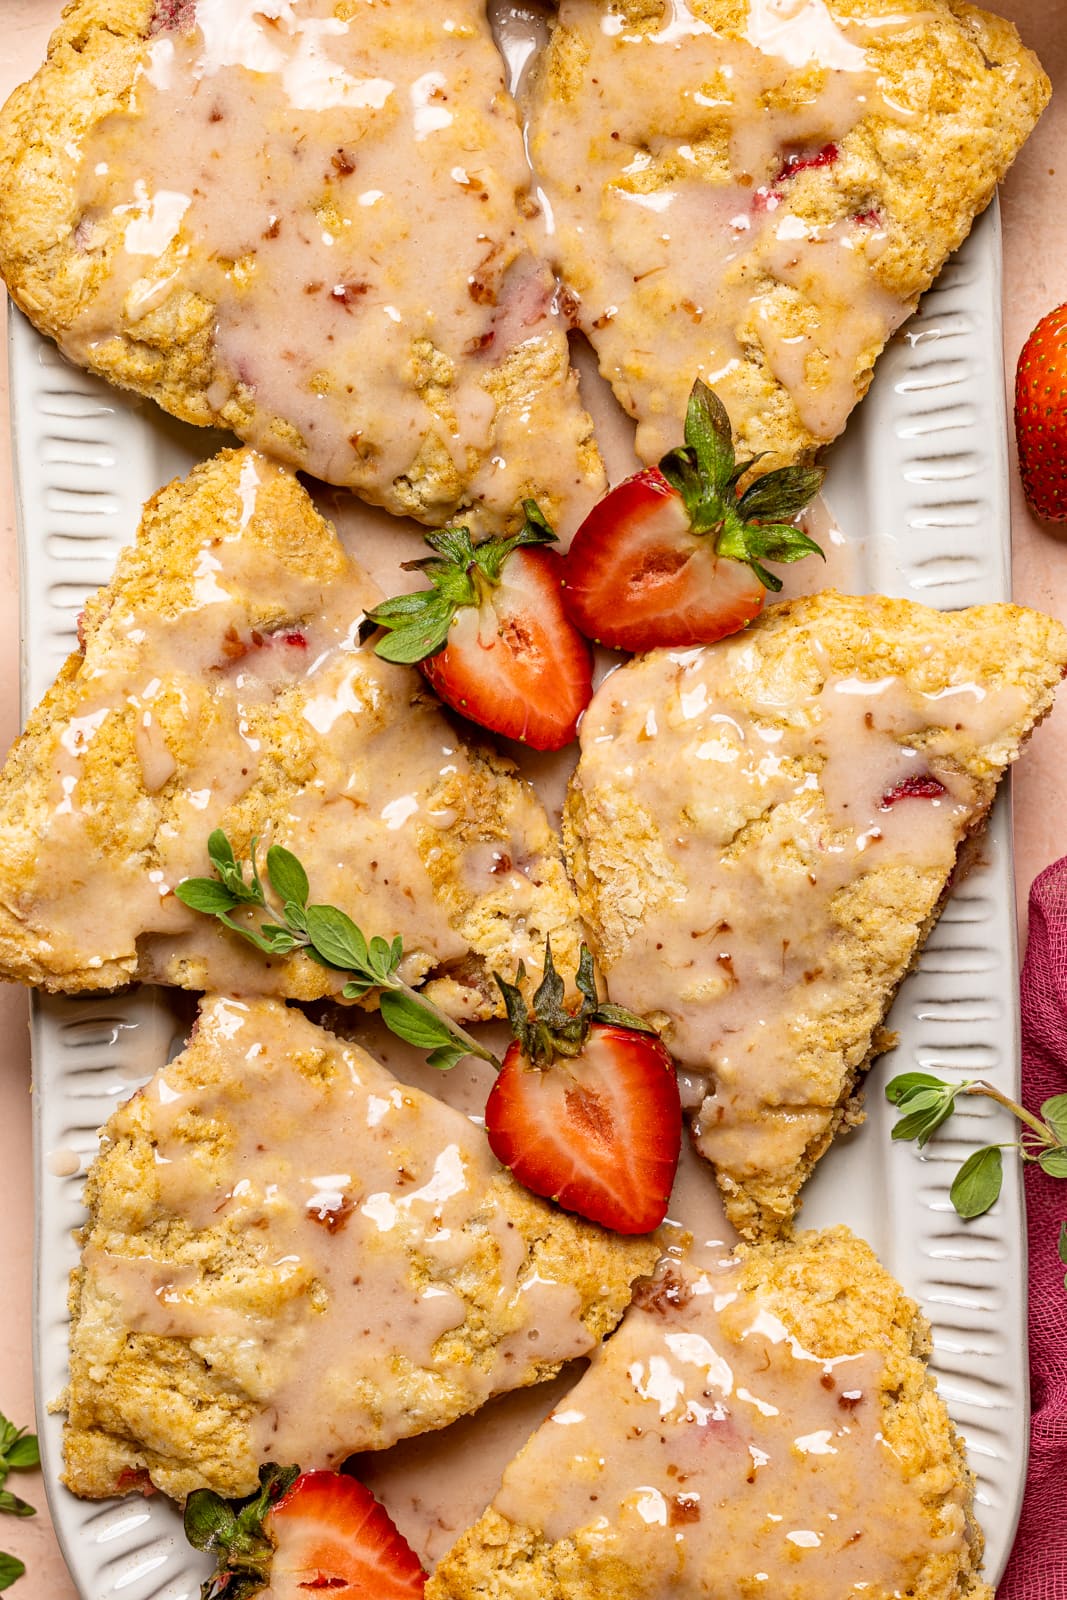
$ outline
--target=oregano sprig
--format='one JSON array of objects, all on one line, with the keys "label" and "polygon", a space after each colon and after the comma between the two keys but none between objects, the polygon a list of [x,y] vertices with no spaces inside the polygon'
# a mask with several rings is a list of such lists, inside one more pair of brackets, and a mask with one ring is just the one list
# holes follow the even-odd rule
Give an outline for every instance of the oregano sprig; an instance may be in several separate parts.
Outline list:
[{"label": "oregano sprig", "polygon": [[[367,937],[346,912],[332,905],[311,903],[309,878],[299,858],[281,845],[270,845],[265,854],[266,886],[256,864],[258,839],[251,842],[249,863],[238,859],[224,830],[215,829],[208,838],[208,855],[217,876],[187,878],[176,886],[177,897],[189,908],[213,917],[267,955],[302,954],[331,970],[350,975],[341,992],[345,999],[360,1000],[373,990],[381,991],[379,1005],[383,1021],[395,1035],[425,1052],[430,1065],[445,1071],[470,1054],[499,1067],[499,1060],[464,1029],[401,979],[398,970],[404,955],[401,938]],[[240,921],[233,914],[243,910]]]},{"label": "oregano sprig", "polygon": [[[17,1428],[0,1412],[0,1512],[26,1518],[36,1514],[35,1508],[6,1488],[9,1472],[35,1469],[40,1464],[38,1437],[25,1429]],[[25,1573],[25,1564],[18,1558],[0,1550],[0,1591],[7,1589]]]},{"label": "oregano sprig", "polygon": [[[984,1080],[965,1080],[954,1084],[920,1071],[895,1076],[886,1086],[886,1098],[902,1113],[891,1134],[894,1139],[915,1140],[921,1149],[953,1112],[960,1095],[985,1097],[1008,1109],[1021,1125],[1019,1140],[989,1145],[972,1152],[955,1176],[949,1196],[958,1214],[966,1220],[985,1214],[998,1199],[1003,1183],[1003,1150],[1016,1149],[1024,1163],[1038,1164],[1050,1176],[1067,1179],[1067,1093],[1045,1099],[1037,1116]],[[1067,1224],[1062,1225],[1059,1246],[1060,1259],[1067,1265]]]}]

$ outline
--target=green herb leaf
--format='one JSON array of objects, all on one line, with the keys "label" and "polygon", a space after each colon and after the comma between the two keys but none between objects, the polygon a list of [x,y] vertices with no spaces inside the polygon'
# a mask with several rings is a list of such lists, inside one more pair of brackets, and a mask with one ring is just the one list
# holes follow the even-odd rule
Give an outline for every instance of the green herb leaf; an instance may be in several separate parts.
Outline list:
[{"label": "green herb leaf", "polygon": [[26,1470],[36,1468],[41,1463],[37,1436],[20,1429],[12,1442],[2,1451],[9,1469]]},{"label": "green herb leaf", "polygon": [[1057,1148],[1042,1152],[1038,1157],[1038,1163],[1044,1172],[1055,1178],[1067,1178],[1067,1148]]},{"label": "green herb leaf", "polygon": [[976,1151],[964,1162],[951,1187],[950,1198],[958,1214],[965,1219],[971,1219],[985,1213],[994,1205],[1001,1191],[1003,1176],[1002,1151],[996,1146],[988,1146]]},{"label": "green herb leaf", "polygon": [[316,952],[323,962],[337,969],[365,973],[367,969],[368,951],[366,941],[361,931],[346,913],[331,905],[309,905],[306,910],[306,923],[308,936]]},{"label": "green herb leaf", "polygon": [[288,903],[294,903],[301,908],[306,907],[309,895],[309,883],[305,869],[294,854],[282,846],[274,845],[268,849],[266,858],[267,872],[273,889],[286,905],[286,912],[288,916]]},{"label": "green herb leaf", "polygon": [[255,864],[255,850],[257,841],[253,839],[251,845],[251,886],[245,881],[242,864],[236,860],[231,843],[223,830],[215,828],[209,836],[207,848],[209,857],[222,883],[238,903],[263,904],[262,889]]},{"label": "green herb leaf", "polygon": [[920,1089],[930,1089],[947,1090],[954,1086],[938,1078],[922,1072],[910,1072],[895,1076],[885,1087],[885,1096],[893,1105],[901,1105],[908,1095]]},{"label": "green herb leaf", "polygon": [[28,1517],[36,1515],[36,1509],[30,1504],[6,1489],[0,1489],[0,1513],[12,1514],[18,1517]]},{"label": "green herb leaf", "polygon": [[25,1565],[19,1558],[0,1551],[0,1591],[6,1590],[14,1584],[26,1571]]},{"label": "green herb leaf", "polygon": [[235,908],[240,902],[226,885],[216,879],[200,878],[188,878],[176,884],[175,893],[180,901],[191,909],[210,915],[219,915]]},{"label": "green herb leaf", "polygon": [[369,943],[367,966],[383,985],[389,985],[392,978],[402,958],[402,941],[398,938],[393,940],[391,944],[379,936],[374,936]]},{"label": "green herb leaf", "polygon": [[405,994],[392,990],[387,990],[381,995],[380,1006],[382,1017],[390,1031],[418,1049],[429,1052],[457,1053],[447,1062],[450,1068],[469,1051],[459,1046],[452,1030],[432,1013]]},{"label": "green herb leaf", "polygon": [[219,921],[264,953],[273,955],[279,953],[276,949],[272,937],[260,933],[257,928],[249,924],[238,923],[228,913],[216,912]]},{"label": "green herb leaf", "polygon": [[431,1051],[426,1058],[427,1065],[442,1072],[449,1071],[471,1053],[464,1045],[454,1042],[447,1045],[440,1046]]},{"label": "green herb leaf", "polygon": [[1061,1227],[1058,1242],[1058,1251],[1061,1262],[1067,1265],[1067,1222],[1061,1222]]},{"label": "green herb leaf", "polygon": [[1060,1094],[1044,1101],[1040,1109],[1040,1115],[1061,1145],[1067,1145],[1067,1094]]}]

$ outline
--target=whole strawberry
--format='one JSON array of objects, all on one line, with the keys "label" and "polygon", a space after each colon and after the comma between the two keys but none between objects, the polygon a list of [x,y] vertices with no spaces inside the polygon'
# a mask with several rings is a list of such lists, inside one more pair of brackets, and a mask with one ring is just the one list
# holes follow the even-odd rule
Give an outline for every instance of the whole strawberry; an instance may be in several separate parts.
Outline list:
[{"label": "whole strawberry", "polygon": [[1058,521],[1067,520],[1067,302],[1044,316],[1030,335],[1021,352],[1016,373],[1015,422],[1021,476],[1027,500],[1039,517]]}]

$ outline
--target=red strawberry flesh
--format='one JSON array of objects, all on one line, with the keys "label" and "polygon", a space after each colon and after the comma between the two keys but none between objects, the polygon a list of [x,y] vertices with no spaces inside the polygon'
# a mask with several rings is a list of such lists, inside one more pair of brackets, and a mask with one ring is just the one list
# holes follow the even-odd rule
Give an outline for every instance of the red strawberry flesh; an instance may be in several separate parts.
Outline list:
[{"label": "red strawberry flesh", "polygon": [[761,611],[765,590],[746,564],[717,556],[711,541],[693,534],[683,500],[655,466],[638,473],[617,486],[591,512],[576,534],[565,564],[564,604],[570,617],[585,634],[610,647],[639,652],[665,643],[678,648],[709,642],[740,629]]},{"label": "red strawberry flesh", "polygon": [[625,1234],[645,1233],[658,1226],[665,1216],[680,1150],[681,1112],[676,1075],[669,1052],[657,1038],[618,1026],[593,1023],[579,1057],[559,1057],[546,1069],[527,1063],[517,1042],[510,1047],[486,1106],[486,1129],[491,1149],[524,1186],[589,1219]]},{"label": "red strawberry flesh", "polygon": [[335,1600],[416,1600],[423,1595],[426,1578],[418,1558],[400,1534],[385,1510],[358,1480],[333,1472],[315,1471],[302,1474],[268,1514],[263,1525],[275,1546],[268,1591],[273,1600],[303,1600],[321,1590]]},{"label": "red strawberry flesh", "polygon": [[422,671],[444,701],[462,714],[497,733],[542,750],[560,749],[574,738],[579,717],[592,695],[592,660],[588,645],[565,616],[561,602],[562,560],[554,551],[538,547],[516,550],[508,560],[499,583],[485,590],[480,606],[465,606],[455,614],[445,648],[422,662]]},{"label": "red strawberry flesh", "polygon": [[947,793],[945,787],[937,779],[927,772],[911,774],[895,785],[883,795],[880,808],[887,811],[894,804],[905,799],[938,799]]},{"label": "red strawberry flesh", "polygon": [[1015,421],[1020,471],[1027,500],[1040,518],[1056,521],[1067,521],[1067,302],[1045,316],[1027,339],[1020,355],[1016,374]]}]

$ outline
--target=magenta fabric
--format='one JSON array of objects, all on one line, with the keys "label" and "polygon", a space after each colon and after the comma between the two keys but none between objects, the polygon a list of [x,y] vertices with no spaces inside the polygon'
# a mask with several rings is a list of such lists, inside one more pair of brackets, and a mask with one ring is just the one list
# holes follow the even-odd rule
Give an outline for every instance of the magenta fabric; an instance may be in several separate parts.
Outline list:
[{"label": "magenta fabric", "polygon": [[[1022,1518],[1007,1572],[997,1591],[998,1600],[1067,1600],[1067,1292],[1057,1246],[1061,1222],[1067,1219],[1067,1182],[1051,1178],[1032,1165],[1025,1173],[1029,1251],[1029,1349],[1032,1409],[1031,1450]],[[1046,1098],[1067,1091],[1067,861],[1064,857],[1036,878],[1030,894],[1029,938],[1022,974],[1022,1067],[1024,1103],[1035,1111]]]}]

